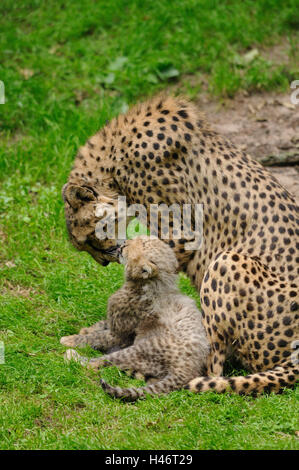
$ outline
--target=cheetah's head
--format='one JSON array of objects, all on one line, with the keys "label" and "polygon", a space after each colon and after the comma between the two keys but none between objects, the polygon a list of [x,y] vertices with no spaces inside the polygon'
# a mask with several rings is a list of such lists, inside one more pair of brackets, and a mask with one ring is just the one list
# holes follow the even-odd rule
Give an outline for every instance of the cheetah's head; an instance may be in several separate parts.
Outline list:
[{"label": "cheetah's head", "polygon": [[[65,215],[67,228],[71,243],[80,251],[85,251],[91,254],[94,259],[103,266],[107,265],[111,262],[118,262],[118,256],[117,249],[120,243],[116,238],[99,239],[96,233],[98,223],[110,216],[117,218],[117,199],[106,194],[105,196],[99,194],[97,190],[91,186],[69,182],[62,187],[62,195],[65,205]],[[115,232],[117,235],[117,224],[116,222]]]},{"label": "cheetah's head", "polygon": [[142,280],[158,278],[162,279],[170,275],[176,274],[178,269],[178,263],[175,254],[169,245],[157,238],[152,238],[148,236],[140,236],[130,240],[128,240],[118,249],[120,262],[125,265],[125,275],[127,280]]}]

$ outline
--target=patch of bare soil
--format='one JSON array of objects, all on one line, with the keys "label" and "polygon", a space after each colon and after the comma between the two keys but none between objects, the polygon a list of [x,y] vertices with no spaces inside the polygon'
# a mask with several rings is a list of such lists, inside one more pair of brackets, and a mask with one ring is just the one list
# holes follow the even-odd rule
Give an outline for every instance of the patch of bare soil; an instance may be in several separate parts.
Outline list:
[{"label": "patch of bare soil", "polygon": [[3,295],[8,293],[15,296],[19,296],[27,298],[30,298],[35,295],[42,293],[30,287],[20,286],[22,285],[16,284],[15,284],[7,280],[4,282],[4,286],[0,289],[0,294]]},{"label": "patch of bare soil", "polygon": [[239,94],[233,99],[228,99],[221,103],[213,101],[206,95],[199,95],[197,102],[215,129],[229,138],[247,152],[255,159],[268,166],[270,170],[287,190],[294,195],[299,206],[299,105],[292,104],[290,98],[292,90],[290,88],[290,94],[264,93],[253,95],[243,92]]},{"label": "patch of bare soil", "polygon": [[0,242],[5,242],[7,238],[6,234],[5,233],[2,229],[0,225]]}]

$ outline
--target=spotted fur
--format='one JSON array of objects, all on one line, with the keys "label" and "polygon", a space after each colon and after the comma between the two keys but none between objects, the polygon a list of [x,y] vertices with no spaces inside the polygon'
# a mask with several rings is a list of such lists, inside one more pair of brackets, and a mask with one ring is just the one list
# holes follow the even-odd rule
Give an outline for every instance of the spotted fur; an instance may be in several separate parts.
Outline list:
[{"label": "spotted fur", "polygon": [[[298,209],[294,199],[265,168],[212,129],[195,105],[181,98],[159,97],[135,107],[126,114],[114,119],[87,142],[79,151],[68,182],[63,191],[65,202],[67,224],[71,239],[79,249],[88,251],[98,262],[105,264],[116,259],[115,254],[116,240],[100,241],[96,239],[94,207],[107,201],[113,205],[118,194],[125,195],[129,204],[174,203],[204,203],[203,247],[196,251],[185,251],[185,239],[174,240],[171,232],[168,242],[175,252],[181,270],[186,272],[200,293],[205,327],[211,346],[207,375],[220,377],[223,373],[223,364],[229,351],[240,358],[253,375],[247,376],[248,386],[243,386],[244,378],[234,379],[231,388],[238,393],[280,389],[295,383],[298,378],[298,358],[293,359],[294,345],[299,338],[299,317],[298,272],[299,268]],[[220,391],[216,380],[198,378],[189,385],[193,391],[203,391],[209,387]],[[276,366],[283,367],[284,372],[277,372]]]},{"label": "spotted fur", "polygon": [[[121,259],[125,266],[126,281],[122,288],[109,298],[107,320],[111,337],[116,339],[116,343],[123,343],[126,338],[134,337],[133,344],[126,348],[89,361],[71,350],[67,351],[67,359],[73,358],[85,365],[94,368],[113,364],[124,370],[132,370],[148,379],[155,379],[155,382],[139,389],[112,387],[101,380],[103,388],[112,396],[132,401],[142,397],[146,394],[161,394],[184,387],[194,376],[203,372],[209,348],[200,313],[197,308],[194,301],[180,292],[176,284],[177,260],[171,248],[159,239],[154,239],[144,236],[128,241],[122,249]],[[97,330],[97,343],[101,342],[101,336],[106,330]]]}]

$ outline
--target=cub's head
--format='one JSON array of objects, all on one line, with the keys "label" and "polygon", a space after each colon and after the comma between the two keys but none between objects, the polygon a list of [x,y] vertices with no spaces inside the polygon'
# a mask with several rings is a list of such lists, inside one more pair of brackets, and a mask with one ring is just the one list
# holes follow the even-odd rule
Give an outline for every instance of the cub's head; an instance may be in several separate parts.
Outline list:
[{"label": "cub's head", "polygon": [[130,280],[161,279],[167,275],[172,274],[176,274],[178,267],[178,263],[175,254],[168,244],[156,238],[151,238],[148,236],[140,236],[130,240],[128,240],[118,249],[120,262],[125,265],[125,273],[126,279]]},{"label": "cub's head", "polygon": [[[65,215],[67,228],[71,242],[79,251],[87,251],[99,263],[104,266],[108,265],[111,261],[118,261],[118,256],[117,249],[120,243],[119,241],[115,239],[114,233],[117,234],[117,221],[118,217],[117,210],[117,198],[113,197],[100,195],[94,187],[70,182],[63,186],[62,191],[62,195],[65,205]],[[115,229],[109,238],[104,239],[100,236],[101,222],[114,220]]]}]

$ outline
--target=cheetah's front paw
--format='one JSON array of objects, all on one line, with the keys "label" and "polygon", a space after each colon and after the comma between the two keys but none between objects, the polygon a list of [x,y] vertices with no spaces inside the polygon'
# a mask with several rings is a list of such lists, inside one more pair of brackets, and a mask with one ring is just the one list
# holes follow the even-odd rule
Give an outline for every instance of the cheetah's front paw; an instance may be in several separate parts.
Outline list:
[{"label": "cheetah's front paw", "polygon": [[82,335],[78,334],[80,335],[75,335],[65,336],[60,339],[60,343],[65,346],[72,347],[84,346],[88,344],[86,339],[85,336],[86,335]]},{"label": "cheetah's front paw", "polygon": [[85,366],[88,362],[88,358],[85,357],[80,355],[78,352],[73,349],[69,349],[65,352],[64,356],[64,360],[67,362],[74,361],[79,363],[83,366]]}]

